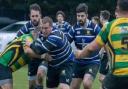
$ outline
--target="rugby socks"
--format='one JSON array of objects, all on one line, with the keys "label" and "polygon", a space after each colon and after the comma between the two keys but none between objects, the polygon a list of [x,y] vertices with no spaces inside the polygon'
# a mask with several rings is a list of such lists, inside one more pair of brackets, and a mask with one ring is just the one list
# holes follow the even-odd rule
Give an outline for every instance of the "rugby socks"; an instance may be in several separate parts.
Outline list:
[{"label": "rugby socks", "polygon": [[41,85],[36,85],[35,89],[43,89],[43,86]]}]

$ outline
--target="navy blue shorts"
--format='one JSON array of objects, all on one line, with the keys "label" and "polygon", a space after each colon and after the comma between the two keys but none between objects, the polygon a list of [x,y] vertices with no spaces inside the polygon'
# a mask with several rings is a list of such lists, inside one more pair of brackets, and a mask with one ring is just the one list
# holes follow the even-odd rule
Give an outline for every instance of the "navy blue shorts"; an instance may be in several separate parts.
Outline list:
[{"label": "navy blue shorts", "polygon": [[58,87],[59,83],[64,83],[70,85],[72,79],[73,67],[73,63],[71,62],[72,63],[68,62],[70,63],[65,63],[60,66],[57,68],[48,66],[47,78],[46,82],[47,88],[53,88]]},{"label": "navy blue shorts", "polygon": [[12,79],[12,73],[9,67],[6,67],[1,64],[0,65],[0,80],[11,79]]},{"label": "navy blue shorts", "polygon": [[99,72],[100,73],[104,75],[106,75],[108,73],[109,69],[108,61],[108,57],[107,53],[104,53],[102,59],[101,58],[101,63],[100,67]]},{"label": "navy blue shorts", "polygon": [[95,79],[96,76],[99,69],[99,64],[84,64],[74,63],[74,66],[73,71],[74,69],[72,77],[75,78],[79,78],[83,79],[84,75],[88,73],[88,74],[93,75],[91,76]]},{"label": "navy blue shorts", "polygon": [[28,76],[35,76],[37,73],[38,67],[42,61],[42,59],[33,59],[35,60],[31,60],[28,65]]}]

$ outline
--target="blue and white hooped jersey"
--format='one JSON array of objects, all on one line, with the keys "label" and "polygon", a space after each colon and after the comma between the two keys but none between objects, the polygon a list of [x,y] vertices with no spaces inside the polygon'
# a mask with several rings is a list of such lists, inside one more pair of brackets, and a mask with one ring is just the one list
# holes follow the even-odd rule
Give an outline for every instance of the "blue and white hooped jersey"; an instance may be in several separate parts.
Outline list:
[{"label": "blue and white hooped jersey", "polygon": [[36,54],[40,54],[49,53],[51,55],[52,59],[53,60],[49,62],[49,65],[53,67],[57,67],[62,64],[69,61],[74,61],[74,55],[70,44],[68,40],[67,41],[67,37],[62,33],[64,32],[57,30],[53,30],[51,34],[46,38],[42,37],[44,36],[39,36],[39,38],[32,43],[30,47],[34,50],[34,52],[38,53]]},{"label": "blue and white hooped jersey", "polygon": [[29,34],[33,29],[34,31],[35,27],[30,20],[28,23],[26,23],[23,27],[22,26],[20,30],[19,28],[19,32],[18,30],[16,37],[18,37],[24,34]]},{"label": "blue and white hooped jersey", "polygon": [[59,30],[63,32],[65,33],[63,34],[67,34],[71,28],[71,26],[68,22],[64,21],[63,22],[61,25],[59,22],[54,23],[53,27],[54,27]]},{"label": "blue and white hooped jersey", "polygon": [[[87,20],[86,27],[82,27],[78,24],[80,23],[75,24],[69,32],[67,36],[69,41],[71,42],[74,41],[77,48],[81,50],[82,49],[88,44],[94,40],[98,34],[101,29],[100,28],[98,25],[94,25],[91,21]],[[94,63],[99,63],[100,60],[99,55],[99,51],[97,51],[91,55],[87,58],[80,59],[76,59],[75,62],[83,64]]]}]

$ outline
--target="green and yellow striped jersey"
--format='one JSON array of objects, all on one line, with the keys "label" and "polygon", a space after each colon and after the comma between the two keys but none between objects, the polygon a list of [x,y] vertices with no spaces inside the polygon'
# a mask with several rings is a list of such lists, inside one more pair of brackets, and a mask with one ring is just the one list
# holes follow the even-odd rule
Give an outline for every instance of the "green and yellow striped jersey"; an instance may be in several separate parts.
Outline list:
[{"label": "green and yellow striped jersey", "polygon": [[115,20],[114,20],[111,22],[105,27],[103,27],[101,31],[98,35],[96,39],[97,42],[101,45],[105,45],[107,43],[109,47],[108,47],[110,52],[111,58],[111,63],[110,61],[111,66],[111,70],[110,68],[112,74],[114,75],[121,76],[128,76],[128,18],[119,18]]},{"label": "green and yellow striped jersey", "polygon": [[25,45],[24,44],[26,39],[32,41],[33,39],[31,34],[26,34],[22,36],[18,38],[17,38],[10,42],[3,52],[0,54],[0,64],[2,64],[2,65],[10,67],[12,70],[12,71],[16,71],[17,70],[23,66],[27,63],[28,63],[30,59],[29,58],[24,52],[23,47],[25,47]]}]

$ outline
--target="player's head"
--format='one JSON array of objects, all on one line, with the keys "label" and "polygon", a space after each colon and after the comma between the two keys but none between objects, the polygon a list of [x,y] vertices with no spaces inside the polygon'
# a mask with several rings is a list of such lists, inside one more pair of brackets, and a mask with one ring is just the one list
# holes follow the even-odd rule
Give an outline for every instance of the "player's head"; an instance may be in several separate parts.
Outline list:
[{"label": "player's head", "polygon": [[115,13],[119,16],[117,17],[121,17],[127,14],[128,14],[128,0],[118,0],[117,3],[116,10]]},{"label": "player's head", "polygon": [[39,23],[41,18],[41,9],[39,5],[35,3],[36,4],[31,4],[29,8],[30,14],[30,19],[32,23],[34,26],[38,26]]},{"label": "player's head", "polygon": [[108,21],[110,17],[110,12],[107,10],[102,10],[104,11],[100,11],[100,22],[102,23],[104,21]]},{"label": "player's head", "polygon": [[81,3],[77,6],[76,10],[77,20],[80,24],[80,25],[84,25],[85,21],[86,22],[88,15],[88,7],[85,3]]},{"label": "player's head", "polygon": [[92,16],[92,22],[95,24],[99,24],[100,21],[98,16],[94,16],[93,18]]},{"label": "player's head", "polygon": [[61,23],[63,20],[64,22],[65,14],[63,11],[58,11],[56,14],[56,18],[59,23]]},{"label": "player's head", "polygon": [[50,34],[52,30],[53,22],[52,18],[51,18],[47,16],[43,18],[40,23],[39,28],[40,26],[40,31],[42,32],[45,37],[46,37]]}]

